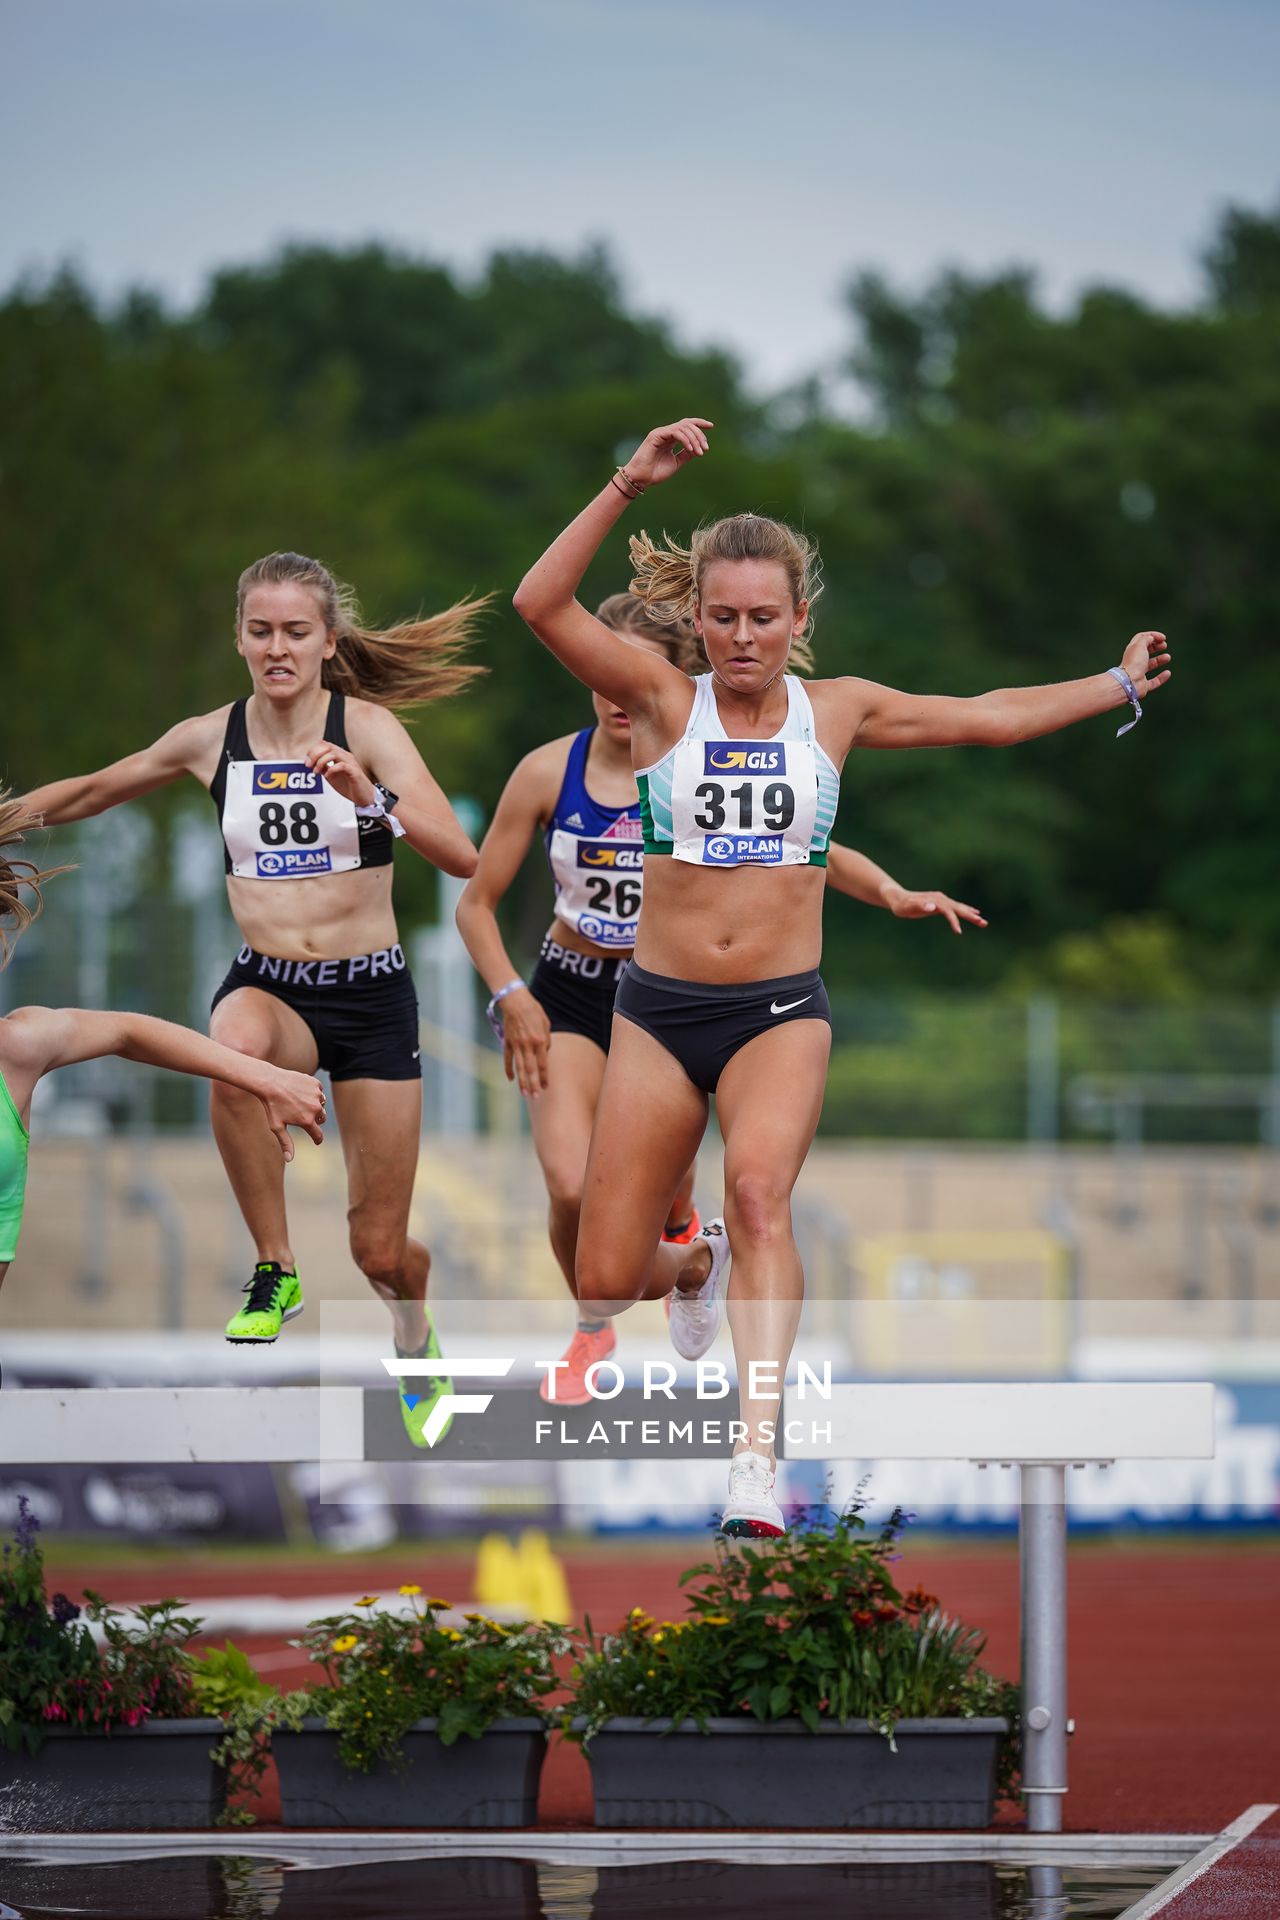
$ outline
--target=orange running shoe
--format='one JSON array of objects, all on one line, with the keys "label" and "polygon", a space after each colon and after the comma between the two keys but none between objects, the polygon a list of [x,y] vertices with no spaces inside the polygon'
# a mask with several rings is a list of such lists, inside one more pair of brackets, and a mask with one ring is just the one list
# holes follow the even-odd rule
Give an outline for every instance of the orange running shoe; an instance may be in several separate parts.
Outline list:
[{"label": "orange running shoe", "polygon": [[689,1221],[684,1228],[674,1231],[664,1228],[662,1238],[665,1243],[687,1245],[700,1236],[703,1230],[703,1225],[696,1204],[692,1209]]},{"label": "orange running shoe", "polygon": [[[586,1373],[593,1364],[610,1358],[616,1350],[616,1336],[612,1323],[596,1331],[577,1329],[555,1373],[546,1373],[539,1387],[540,1398],[549,1403],[572,1407],[588,1404],[592,1398],[586,1383]],[[554,1396],[551,1390],[553,1378],[555,1382]]]}]

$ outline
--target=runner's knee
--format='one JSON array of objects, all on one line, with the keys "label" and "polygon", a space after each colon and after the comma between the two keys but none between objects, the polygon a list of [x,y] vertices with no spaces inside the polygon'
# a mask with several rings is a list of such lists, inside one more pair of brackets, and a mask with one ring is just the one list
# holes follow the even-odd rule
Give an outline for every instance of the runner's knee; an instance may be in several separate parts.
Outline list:
[{"label": "runner's knee", "polygon": [[[258,1016],[229,1009],[224,1015],[217,1011],[211,1024],[211,1038],[235,1052],[266,1061],[272,1060],[276,1051],[275,1038],[270,1027]],[[225,1087],[226,1092],[236,1091]]]},{"label": "runner's knee", "polygon": [[646,1269],[630,1270],[616,1246],[584,1244],[580,1237],[577,1249],[575,1267],[575,1289],[577,1298],[582,1301],[605,1300],[637,1300],[643,1292],[646,1276]]},{"label": "runner's knee", "polygon": [[404,1266],[405,1241],[375,1222],[365,1220],[357,1214],[349,1221],[349,1241],[352,1258],[371,1285],[386,1287],[398,1293]]},{"label": "runner's knee", "polygon": [[743,1169],[726,1175],[726,1218],[730,1240],[735,1247],[748,1246],[766,1247],[791,1238],[790,1192],[769,1169]]}]

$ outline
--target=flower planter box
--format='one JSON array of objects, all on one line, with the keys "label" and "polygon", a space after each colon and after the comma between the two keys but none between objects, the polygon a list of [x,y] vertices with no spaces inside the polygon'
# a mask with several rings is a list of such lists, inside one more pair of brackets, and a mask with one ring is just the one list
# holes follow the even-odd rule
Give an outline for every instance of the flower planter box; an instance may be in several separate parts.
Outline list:
[{"label": "flower planter box", "polygon": [[865,1721],[824,1724],[816,1735],[795,1718],[763,1723],[747,1717],[712,1718],[704,1735],[694,1723],[616,1718],[605,1723],[586,1748],[594,1785],[596,1826],[764,1829],[865,1828],[983,1828],[993,1820],[997,1761],[1008,1722],[1002,1718],[903,1720],[895,1732],[897,1751]]},{"label": "flower planter box", "polygon": [[210,1756],[224,1729],[218,1719],[158,1720],[104,1734],[53,1725],[41,1750],[34,1755],[0,1749],[0,1833],[126,1831],[213,1826],[224,1805],[225,1777]]},{"label": "flower planter box", "polygon": [[446,1748],[438,1741],[435,1719],[422,1719],[411,1728],[403,1741],[404,1766],[380,1766],[366,1772],[350,1771],[340,1761],[337,1736],[319,1718],[304,1721],[301,1731],[275,1729],[271,1741],[279,1778],[284,1827],[381,1828],[521,1827],[534,1824],[539,1780],[547,1743],[542,1721],[531,1717],[497,1721],[478,1741],[465,1736]]}]

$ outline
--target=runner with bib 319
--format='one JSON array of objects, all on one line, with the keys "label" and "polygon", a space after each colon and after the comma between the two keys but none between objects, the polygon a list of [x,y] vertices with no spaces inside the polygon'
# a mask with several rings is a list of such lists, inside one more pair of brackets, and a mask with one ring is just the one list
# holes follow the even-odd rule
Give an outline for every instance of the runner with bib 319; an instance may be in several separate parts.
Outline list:
[{"label": "runner with bib 319", "polygon": [[776,1535],[786,1524],[774,1492],[776,1399],[750,1392],[750,1362],[763,1362],[758,1380],[783,1377],[799,1321],[804,1279],[791,1225],[790,1197],[819,1121],[831,1040],[830,1013],[819,969],[827,849],[846,758],[853,747],[1013,746],[1143,699],[1170,677],[1164,635],[1144,632],[1127,643],[1119,666],[1053,685],[1004,689],[969,698],[909,694],[853,676],[801,684],[819,585],[816,553],[807,538],[782,522],[745,512],[698,529],[687,546],[641,534],[632,540],[633,591],[660,620],[692,619],[711,669],[693,683],[674,666],[612,634],[576,600],[577,586],[607,534],[642,495],[709,451],[710,421],[690,417],[654,430],[524,577],[515,606],[540,638],[577,677],[628,714],[644,824],[645,888],[633,959],[618,989],[613,1039],[591,1142],[577,1252],[577,1295],[604,1315],[677,1290],[711,1342],[718,1327],[726,1248],[707,1238],[686,1249],[659,1244],[672,1187],[698,1147],[713,1092],[725,1145],[725,1217],[734,1266],[729,1315],[738,1371],[742,1438],[733,1461],[723,1524],[728,1531]]}]

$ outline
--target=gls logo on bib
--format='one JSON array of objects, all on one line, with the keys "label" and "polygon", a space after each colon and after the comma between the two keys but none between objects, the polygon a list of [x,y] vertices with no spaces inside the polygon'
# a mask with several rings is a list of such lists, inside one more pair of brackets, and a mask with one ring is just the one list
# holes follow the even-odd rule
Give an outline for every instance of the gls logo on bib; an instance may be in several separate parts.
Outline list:
[{"label": "gls logo on bib", "polygon": [[785,744],[728,741],[724,742],[706,742],[704,753],[704,773],[731,773],[768,774],[785,772],[786,763]]},{"label": "gls logo on bib", "polygon": [[643,844],[596,841],[581,841],[577,850],[577,865],[581,868],[607,868],[629,870],[643,869]]},{"label": "gls logo on bib", "polygon": [[253,768],[252,789],[253,794],[316,793],[323,789],[322,777],[311,769],[289,764],[256,763]]}]

